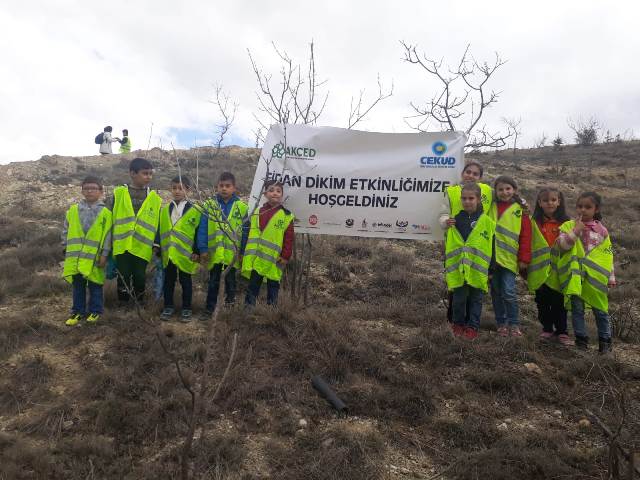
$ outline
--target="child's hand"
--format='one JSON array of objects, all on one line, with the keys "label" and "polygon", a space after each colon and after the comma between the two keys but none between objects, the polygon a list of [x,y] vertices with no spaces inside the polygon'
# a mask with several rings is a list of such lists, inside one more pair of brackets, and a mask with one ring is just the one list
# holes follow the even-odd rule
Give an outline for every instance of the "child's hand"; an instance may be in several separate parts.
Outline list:
[{"label": "child's hand", "polygon": [[200,261],[203,265],[207,265],[209,261],[209,253],[203,253],[201,254],[200,255]]},{"label": "child's hand", "polygon": [[281,257],[277,260],[277,263],[279,263],[283,265],[283,267],[284,265],[285,267],[288,262],[288,260]]},{"label": "child's hand", "polygon": [[455,218],[451,218],[451,217],[446,220],[446,224],[448,228],[455,226],[456,222]]},{"label": "child's hand", "polygon": [[191,257],[191,260],[194,262],[198,262],[200,257],[198,254],[193,253]]},{"label": "child's hand", "polygon": [[573,229],[573,231],[577,236],[583,230],[585,226],[583,222],[582,221],[582,216],[578,216],[575,221],[575,225]]},{"label": "child's hand", "polygon": [[106,266],[107,262],[107,257],[103,256],[101,256],[98,261],[98,267],[103,268]]},{"label": "child's hand", "polygon": [[617,284],[615,280],[611,281],[611,279],[608,283],[608,287],[611,288],[613,288],[617,286]]}]

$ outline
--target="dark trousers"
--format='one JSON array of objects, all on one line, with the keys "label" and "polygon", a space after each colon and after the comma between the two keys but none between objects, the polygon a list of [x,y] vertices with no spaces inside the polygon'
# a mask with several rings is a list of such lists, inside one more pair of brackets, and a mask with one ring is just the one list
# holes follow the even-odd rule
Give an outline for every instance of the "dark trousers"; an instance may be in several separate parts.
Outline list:
[{"label": "dark trousers", "polygon": [[[263,281],[263,277],[253,270],[250,277],[245,298],[245,305],[255,305]],[[279,291],[280,283],[277,281],[267,279],[267,305],[276,305]]]},{"label": "dark trousers", "polygon": [[[208,286],[206,305],[207,311],[213,311],[217,304],[218,291],[222,272],[226,266],[222,264],[214,264],[214,265],[210,272]],[[236,292],[236,268],[231,268],[228,272],[225,278],[225,303],[230,304],[234,303]]]},{"label": "dark trousers", "polygon": [[535,293],[535,300],[538,310],[538,318],[543,327],[543,332],[554,333],[557,335],[563,334],[567,334],[567,311],[564,306],[564,295],[543,284]]},{"label": "dark trousers", "polygon": [[[453,290],[448,292],[447,315],[447,319],[449,323],[453,323]],[[470,301],[471,301],[468,297],[467,301],[466,310],[465,322],[469,324],[469,313],[471,309]]]},{"label": "dark trousers", "polygon": [[145,287],[145,280],[147,261],[129,253],[129,252],[114,256],[118,273],[117,281],[118,297],[119,301],[128,301],[131,297],[128,291],[132,291],[138,300],[142,300],[144,295]]},{"label": "dark trousers", "polygon": [[[73,276],[72,284],[73,288],[73,298],[72,313],[75,314],[85,315],[86,313],[101,314],[103,313],[103,286],[99,284],[86,280],[80,273]],[[87,310],[86,294],[88,289],[89,295],[89,303]]]},{"label": "dark trousers", "polygon": [[483,291],[466,284],[455,289],[452,293],[452,302],[453,324],[461,326],[467,326],[477,330],[479,329],[482,309],[482,301],[484,293]]},{"label": "dark trousers", "polygon": [[192,275],[179,270],[178,267],[169,260],[167,266],[164,270],[164,281],[163,285],[164,301],[164,308],[174,308],[174,295],[176,279],[178,278],[182,289],[182,309],[190,310],[192,302]]}]

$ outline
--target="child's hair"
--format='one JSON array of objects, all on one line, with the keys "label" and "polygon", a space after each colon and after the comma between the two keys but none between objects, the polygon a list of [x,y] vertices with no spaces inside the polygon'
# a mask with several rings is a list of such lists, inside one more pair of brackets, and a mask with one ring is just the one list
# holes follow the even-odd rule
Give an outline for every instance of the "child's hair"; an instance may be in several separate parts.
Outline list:
[{"label": "child's hair", "polygon": [[193,185],[189,177],[185,176],[175,176],[171,181],[172,184],[182,184],[183,188],[187,189],[191,189]]},{"label": "child's hair", "polygon": [[560,190],[554,187],[542,187],[538,193],[536,200],[535,208],[532,216],[535,221],[542,221],[544,218],[544,212],[538,203],[541,199],[549,194],[553,193],[557,194],[559,200],[559,204],[553,215],[554,219],[559,222],[565,222],[570,220],[569,216],[566,212],[566,207],[564,195]]},{"label": "child's hair", "polygon": [[122,131],[124,135],[128,135],[128,129],[123,129]]},{"label": "child's hair", "polygon": [[235,187],[236,183],[236,180],[234,175],[230,172],[224,171],[226,172],[221,173],[218,179],[218,183],[223,182],[231,182]]},{"label": "child's hair", "polygon": [[103,187],[101,180],[96,176],[92,175],[87,175],[83,180],[81,184],[82,187],[86,184],[96,184],[99,188],[101,191]]},{"label": "child's hair", "polygon": [[269,187],[274,186],[278,186],[282,189],[284,189],[284,187],[283,183],[279,181],[274,179],[270,179],[265,181],[263,188],[264,191],[267,191]]},{"label": "child's hair", "polygon": [[576,201],[576,204],[580,200],[584,198],[591,198],[595,204],[597,210],[594,215],[594,220],[602,220],[601,207],[602,203],[602,199],[600,195],[591,191],[587,191],[589,192],[584,192],[580,194]]},{"label": "child's hair", "polygon": [[466,171],[469,166],[476,166],[479,170],[481,179],[483,176],[483,167],[478,161],[474,160],[470,160],[464,164],[463,172]]},{"label": "child's hair", "polygon": [[480,186],[474,182],[465,182],[461,187],[461,194],[466,191],[469,192],[473,192],[478,199],[478,203],[476,211],[482,212],[483,208],[482,201],[482,194]]},{"label": "child's hair", "polygon": [[515,180],[511,177],[502,175],[495,179],[494,184],[494,189],[497,189],[498,184],[507,184],[512,186],[516,193],[514,193],[512,198],[514,202],[522,206],[526,205],[526,201],[521,197],[517,193],[518,186]]},{"label": "child's hair", "polygon": [[104,129],[105,132],[112,132],[112,127],[110,126],[106,126]]},{"label": "child's hair", "polygon": [[152,170],[153,168],[152,164],[148,160],[139,157],[134,159],[130,162],[129,169],[130,172],[138,173],[141,170]]}]

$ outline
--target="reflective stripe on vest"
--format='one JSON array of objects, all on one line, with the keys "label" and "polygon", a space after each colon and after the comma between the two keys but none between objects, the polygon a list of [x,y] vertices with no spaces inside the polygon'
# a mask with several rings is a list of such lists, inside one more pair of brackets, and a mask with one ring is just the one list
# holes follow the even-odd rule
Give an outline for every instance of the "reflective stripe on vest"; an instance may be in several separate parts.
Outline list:
[{"label": "reflective stripe on vest", "polygon": [[[454,217],[463,210],[461,199],[461,185],[452,185],[447,187],[446,191],[449,199],[450,211],[449,215],[453,218]],[[483,213],[489,214],[492,203],[492,189],[489,184],[482,183],[478,183],[481,190],[481,200],[483,207]]]},{"label": "reflective stripe on vest", "polygon": [[560,253],[556,246],[553,248],[548,245],[547,241],[540,231],[536,221],[531,218],[532,230],[532,258],[527,270],[527,282],[529,291],[534,292],[544,284],[561,293],[557,264]]},{"label": "reflective stripe on vest", "polygon": [[154,242],[159,222],[162,201],[159,195],[154,191],[150,191],[136,215],[134,212],[127,186],[121,186],[114,189],[113,230],[113,256],[128,252],[147,261],[151,259]]},{"label": "reflective stripe on vest", "polygon": [[495,233],[495,248],[496,262],[503,267],[508,269],[518,275],[518,262],[519,236],[521,228],[522,216],[522,209],[519,204],[514,203],[505,210],[498,220],[497,204],[494,203],[491,208],[490,217],[496,222]]},{"label": "reflective stripe on vest", "polygon": [[[229,265],[233,259],[236,249],[240,249],[242,238],[242,230],[243,224],[246,220],[248,208],[246,204],[239,200],[234,201],[228,216],[225,221],[223,214],[216,199],[213,199],[207,202],[206,207],[208,219],[208,249],[210,256],[208,266],[208,270],[212,269],[215,264]],[[241,266],[236,260],[236,267]]]},{"label": "reflective stripe on vest", "polygon": [[169,260],[183,272],[193,274],[197,272],[198,268],[198,263],[192,261],[193,247],[196,231],[199,224],[201,215],[196,206],[193,206],[179,218],[175,225],[172,225],[168,205],[161,209],[160,226],[160,242],[163,266],[165,268],[167,267]]},{"label": "reflective stripe on vest", "polygon": [[293,213],[286,214],[283,209],[279,209],[269,221],[264,230],[260,232],[259,219],[259,212],[254,213],[251,218],[250,230],[248,239],[244,254],[242,265],[242,275],[249,279],[253,269],[263,277],[275,281],[280,281],[282,274],[282,267],[277,262],[280,256],[282,249],[285,232],[294,219]]},{"label": "reflective stripe on vest", "polygon": [[488,270],[491,260],[495,224],[487,215],[481,214],[465,243],[456,227],[450,227],[447,231],[445,247],[445,277],[448,289],[452,290],[466,284],[486,292],[488,291]]},{"label": "reflective stripe on vest", "polygon": [[120,146],[119,151],[121,154],[124,153],[129,153],[131,150],[131,142],[129,137],[125,137],[122,139],[126,138],[126,143],[122,143]]},{"label": "reflective stripe on vest", "polygon": [[95,264],[100,255],[106,237],[112,226],[111,220],[112,218],[111,211],[103,207],[86,234],[83,231],[79,213],[78,205],[73,205],[67,212],[66,217],[68,226],[65,257],[62,276],[71,283],[72,277],[78,273],[91,282],[103,285],[105,278],[104,268],[100,268]]}]

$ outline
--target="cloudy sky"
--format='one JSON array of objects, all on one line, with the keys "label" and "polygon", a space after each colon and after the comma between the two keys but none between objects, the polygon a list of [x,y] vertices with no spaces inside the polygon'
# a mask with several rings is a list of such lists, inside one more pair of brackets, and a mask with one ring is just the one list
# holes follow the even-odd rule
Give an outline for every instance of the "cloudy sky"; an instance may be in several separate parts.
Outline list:
[{"label": "cloudy sky", "polygon": [[455,64],[468,43],[475,58],[491,61],[496,50],[508,62],[491,78],[491,86],[501,94],[499,103],[484,113],[489,128],[499,128],[501,117],[522,117],[522,145],[529,146],[544,133],[550,138],[559,133],[570,141],[567,118],[597,117],[602,125],[615,134],[640,136],[640,69],[638,65],[640,4],[624,0],[610,4],[578,0],[526,2],[500,1],[320,1],[177,1],[154,0],[89,2],[77,0],[2,2],[0,9],[0,93],[3,113],[0,117],[0,163],[37,159],[44,154],[89,155],[98,151],[92,139],[108,124],[118,131],[128,127],[135,147],[147,147],[153,122],[152,146],[186,146],[211,144],[220,117],[211,100],[216,82],[222,85],[240,105],[227,143],[252,145],[257,110],[256,85],[246,49],[265,70],[276,75],[280,66],[270,42],[304,63],[311,39],[315,42],[316,68],[330,95],[319,125],[346,126],[351,97],[365,88],[365,98],[376,93],[378,73],[385,85],[394,84],[394,95],[376,108],[358,128],[375,131],[396,132],[410,131],[404,118],[412,113],[409,103],[429,100],[439,86],[415,66],[402,61],[401,40],[418,45],[419,51]]}]

